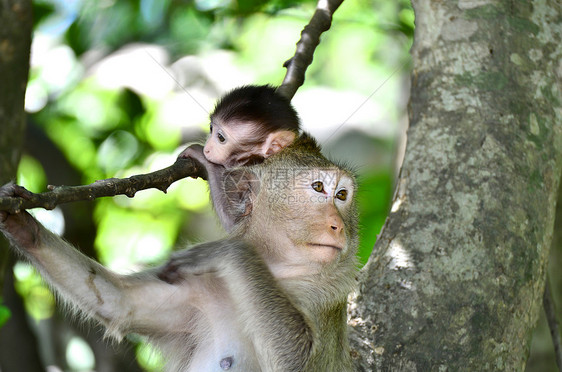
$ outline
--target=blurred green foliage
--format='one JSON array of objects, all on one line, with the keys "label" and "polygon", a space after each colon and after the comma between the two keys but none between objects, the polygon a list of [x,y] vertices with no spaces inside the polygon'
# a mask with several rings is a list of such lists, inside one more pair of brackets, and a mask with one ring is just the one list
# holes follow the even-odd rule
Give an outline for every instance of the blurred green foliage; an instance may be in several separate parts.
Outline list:
[{"label": "blurred green foliage", "polygon": [[42,280],[35,272],[32,266],[28,263],[18,262],[14,267],[15,288],[25,299],[25,307],[29,315],[36,320],[46,319],[52,316],[54,312],[54,297],[50,290],[45,286]]},{"label": "blurred green foliage", "polygon": [[164,360],[160,352],[149,344],[141,342],[140,341],[136,349],[136,355],[140,365],[146,370],[152,372],[162,371],[164,366]]},{"label": "blurred green foliage", "polygon": [[[172,164],[184,141],[203,138],[202,128],[207,128],[207,113],[216,97],[239,82],[279,84],[284,76],[283,62],[292,56],[301,31],[314,11],[315,2],[308,0],[72,0],[36,0],[34,4],[35,18],[34,50],[26,101],[31,126],[39,129],[52,142],[84,184],[100,179],[150,172]],[[381,150],[389,156],[359,159],[361,187],[358,195],[361,231],[360,262],[366,262],[388,211],[395,171],[393,161],[398,123],[404,115],[404,108],[398,104],[405,84],[399,79],[393,83],[385,82],[407,58],[413,32],[413,12],[408,0],[360,0],[345,2],[336,13],[332,29],[324,35],[302,90],[323,86],[335,91],[354,91],[367,98],[381,87],[387,91],[372,95],[387,121],[381,125],[392,126]],[[183,180],[171,186],[167,194],[152,190],[139,192],[134,198],[116,197],[96,201],[94,212],[96,253],[101,262],[118,271],[126,272],[160,262],[173,250],[190,241],[215,239],[222,234],[211,211],[206,184],[200,180]],[[35,319],[43,319],[52,315],[54,298],[29,267],[19,263],[16,267],[16,288],[25,298],[26,308]],[[44,191],[46,184],[60,182],[48,168],[68,168],[45,163],[43,157],[26,154],[19,165],[18,182],[34,191]],[[137,352],[139,360],[148,370],[158,370],[161,362],[158,356],[141,343]],[[375,123],[364,123],[365,135],[376,135],[368,128]],[[5,308],[0,306],[0,325],[6,316]],[[351,115],[351,111],[342,113],[342,120]],[[352,106],[358,108],[365,102],[357,101]],[[408,76],[406,68],[399,73]],[[304,129],[311,130],[304,121]]]},{"label": "blurred green foliage", "polygon": [[360,179],[360,183],[359,192],[357,197],[360,214],[360,235],[361,237],[359,251],[359,262],[362,264],[366,263],[371,253],[378,234],[386,219],[389,208],[389,202],[392,195],[393,181],[393,173],[389,170],[382,170],[378,172],[372,171]]},{"label": "blurred green foliage", "polygon": [[[8,321],[8,320],[11,316],[11,312],[10,311],[6,306],[2,305],[0,305],[0,327],[2,327],[4,323]],[[0,303],[2,302],[2,298],[0,296]]]},{"label": "blurred green foliage", "polygon": [[18,171],[18,178],[17,180],[18,184],[25,184],[27,189],[33,192],[40,192],[44,191],[46,186],[47,182],[46,176],[41,163],[34,158],[24,154],[21,159],[19,164]]}]

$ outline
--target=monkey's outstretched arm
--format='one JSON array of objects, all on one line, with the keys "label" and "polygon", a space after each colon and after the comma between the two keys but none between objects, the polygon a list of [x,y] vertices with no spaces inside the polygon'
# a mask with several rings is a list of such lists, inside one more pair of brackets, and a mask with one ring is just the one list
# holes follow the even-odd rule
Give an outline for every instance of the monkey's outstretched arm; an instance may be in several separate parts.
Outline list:
[{"label": "monkey's outstretched arm", "polygon": [[[54,288],[63,299],[89,316],[95,317],[104,324],[112,335],[119,337],[124,333],[141,329],[147,334],[152,329],[164,329],[178,327],[168,319],[174,319],[174,311],[179,313],[181,306],[174,306],[170,299],[175,295],[177,290],[156,278],[154,274],[146,273],[129,276],[124,276],[113,273],[98,263],[88,258],[62,239],[49,231],[40,224],[27,212],[11,213],[0,211],[0,230],[8,239],[16,250],[30,260],[50,286]],[[13,196],[14,185],[6,185],[0,189],[0,195]],[[154,314],[163,315],[156,318]]]},{"label": "monkey's outstretched arm", "polygon": [[230,297],[234,302],[240,322],[258,349],[264,351],[264,355],[258,355],[262,370],[291,372],[303,371],[310,356],[313,345],[313,331],[308,320],[302,312],[297,309],[280,286],[258,253],[248,244],[239,240],[229,239],[215,242],[200,244],[188,250],[178,252],[162,270],[167,274],[177,271],[174,275],[174,281],[181,280],[182,274],[194,274],[213,273],[223,279]]}]

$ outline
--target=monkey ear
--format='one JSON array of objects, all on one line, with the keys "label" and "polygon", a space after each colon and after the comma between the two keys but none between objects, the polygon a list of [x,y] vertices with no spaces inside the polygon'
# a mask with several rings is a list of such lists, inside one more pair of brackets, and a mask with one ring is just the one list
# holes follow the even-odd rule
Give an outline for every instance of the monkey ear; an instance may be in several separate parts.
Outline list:
[{"label": "monkey ear", "polygon": [[257,175],[246,167],[241,167],[226,171],[224,179],[224,189],[226,197],[226,204],[224,208],[228,222],[226,225],[232,226],[238,223],[244,217],[251,214],[253,209],[253,204],[259,192],[260,186],[260,181]]},{"label": "monkey ear", "polygon": [[269,133],[262,147],[262,154],[264,157],[268,157],[280,151],[284,148],[289,145],[294,141],[296,137],[296,133],[292,131],[286,130],[281,130]]}]

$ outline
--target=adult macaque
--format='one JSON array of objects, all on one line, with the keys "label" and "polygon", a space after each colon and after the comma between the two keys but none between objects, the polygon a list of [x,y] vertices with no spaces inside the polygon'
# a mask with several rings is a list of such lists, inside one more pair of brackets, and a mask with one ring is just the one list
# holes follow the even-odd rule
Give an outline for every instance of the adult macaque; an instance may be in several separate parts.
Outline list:
[{"label": "adult macaque", "polygon": [[292,143],[299,134],[300,128],[300,121],[297,113],[288,100],[277,93],[275,88],[268,85],[259,86],[247,85],[235,89],[226,94],[219,100],[210,116],[210,133],[204,147],[197,144],[189,146],[178,157],[195,159],[203,166],[206,179],[209,183],[211,198],[220,221],[224,228],[229,232],[235,223],[228,214],[223,187],[225,170],[239,166],[256,164],[277,153]]},{"label": "adult macaque", "polygon": [[[357,220],[354,197],[356,187],[353,175],[325,159],[319,152],[313,140],[305,136],[299,138],[290,146],[261,164],[229,170],[225,176],[224,190],[227,209],[235,224],[229,236],[222,240],[197,245],[182,254],[175,270],[166,269],[167,274],[174,274],[173,284],[160,280],[157,275],[162,267],[130,275],[118,275],[82,255],[74,248],[44,228],[26,212],[11,214],[0,212],[0,228],[16,249],[30,260],[49,284],[68,302],[105,325],[109,334],[119,337],[130,332],[145,335],[162,350],[168,361],[167,371],[268,371],[291,372],[351,371],[346,328],[346,299],[354,283],[357,241]],[[26,195],[25,191],[13,184],[0,188],[0,196]]]}]

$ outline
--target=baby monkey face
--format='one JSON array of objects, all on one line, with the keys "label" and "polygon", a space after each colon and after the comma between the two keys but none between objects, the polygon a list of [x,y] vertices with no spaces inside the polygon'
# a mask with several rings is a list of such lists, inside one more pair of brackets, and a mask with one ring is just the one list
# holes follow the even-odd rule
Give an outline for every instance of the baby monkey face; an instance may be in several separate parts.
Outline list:
[{"label": "baby monkey face", "polygon": [[287,98],[277,93],[276,88],[268,85],[247,85],[231,90],[219,99],[214,109],[210,114],[210,134],[204,149],[204,155],[208,161],[229,168],[240,166],[260,164],[266,158],[277,153],[293,142],[296,137],[300,132],[300,121],[297,113]]},{"label": "baby monkey face", "polygon": [[[204,147],[204,155],[210,162],[228,167],[236,164],[231,164],[234,157],[242,151],[248,152],[247,146],[251,142],[253,142],[254,136],[252,132],[254,128],[253,123],[236,122],[238,123],[223,123],[218,120],[213,120],[210,126],[210,134]],[[260,151],[257,147],[256,151]]]},{"label": "baby monkey face", "polygon": [[210,135],[204,147],[204,155],[209,162],[222,165],[228,168],[244,165],[248,165],[251,160],[258,158],[262,161],[266,158],[278,152],[293,142],[296,136],[295,132],[284,130],[276,130],[270,129],[264,124],[251,121],[231,120],[225,121],[217,118],[213,118],[210,127]]}]

